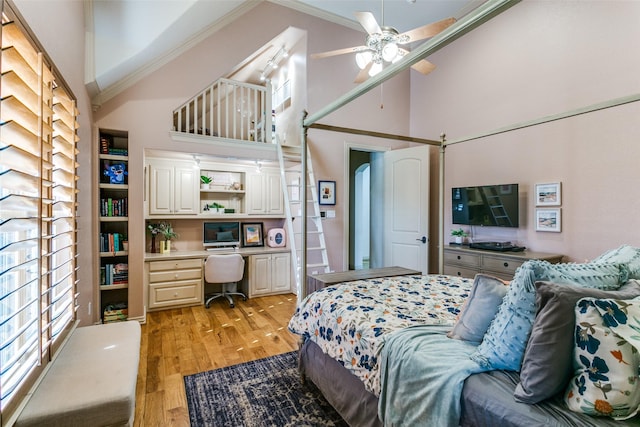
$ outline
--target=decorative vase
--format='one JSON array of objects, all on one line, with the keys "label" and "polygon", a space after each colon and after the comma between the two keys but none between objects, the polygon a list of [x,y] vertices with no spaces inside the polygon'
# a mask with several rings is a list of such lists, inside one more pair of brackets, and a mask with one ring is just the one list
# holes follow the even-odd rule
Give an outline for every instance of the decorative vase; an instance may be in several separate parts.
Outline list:
[{"label": "decorative vase", "polygon": [[151,242],[151,253],[157,253],[156,244],[156,235],[153,235],[152,233]]},{"label": "decorative vase", "polygon": [[455,236],[455,243],[458,244],[462,244],[463,242],[463,237],[459,236]]},{"label": "decorative vase", "polygon": [[170,253],[170,249],[171,241],[169,240],[165,240],[160,242],[160,252],[164,254]]},{"label": "decorative vase", "polygon": [[201,189],[204,190],[209,190],[210,188],[210,184],[201,183]]}]

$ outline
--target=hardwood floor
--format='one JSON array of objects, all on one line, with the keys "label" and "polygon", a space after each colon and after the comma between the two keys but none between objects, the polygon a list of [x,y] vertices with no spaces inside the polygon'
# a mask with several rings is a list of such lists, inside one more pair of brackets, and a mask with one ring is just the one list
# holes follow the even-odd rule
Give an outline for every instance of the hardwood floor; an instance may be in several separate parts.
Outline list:
[{"label": "hardwood floor", "polygon": [[212,302],[210,309],[199,306],[153,312],[147,314],[147,323],[142,326],[141,350],[136,392],[136,406],[134,426],[189,426],[189,420],[183,376],[245,362],[298,349],[298,337],[288,331],[287,326],[296,306],[296,295],[290,294],[248,299],[245,303],[241,298],[235,297],[235,308],[229,308],[229,302],[220,298]]}]

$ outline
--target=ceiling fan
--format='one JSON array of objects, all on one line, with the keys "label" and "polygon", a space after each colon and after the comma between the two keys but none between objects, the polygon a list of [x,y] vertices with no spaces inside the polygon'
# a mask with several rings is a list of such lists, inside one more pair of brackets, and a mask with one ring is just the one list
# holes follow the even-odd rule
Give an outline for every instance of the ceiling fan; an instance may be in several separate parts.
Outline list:
[{"label": "ceiling fan", "polygon": [[[356,18],[368,34],[366,38],[365,45],[312,54],[311,58],[316,59],[350,53],[356,53],[356,63],[361,70],[355,79],[355,83],[361,83],[369,77],[375,75],[380,72],[385,64],[396,62],[410,51],[401,46],[436,35],[454,23],[457,19],[449,18],[413,29],[400,34],[394,27],[386,26],[380,26],[371,12],[355,12]],[[410,67],[426,75],[435,69],[435,65],[423,59]]]}]

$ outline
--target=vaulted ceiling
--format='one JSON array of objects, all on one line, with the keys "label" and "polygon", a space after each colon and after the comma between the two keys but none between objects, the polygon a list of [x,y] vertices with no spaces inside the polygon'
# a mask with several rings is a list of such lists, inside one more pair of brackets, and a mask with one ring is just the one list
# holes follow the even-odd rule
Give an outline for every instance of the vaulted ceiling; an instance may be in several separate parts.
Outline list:
[{"label": "vaulted ceiling", "polygon": [[269,1],[356,29],[363,30],[355,18],[355,11],[370,11],[381,25],[390,25],[402,32],[451,16],[460,17],[485,0],[387,0],[385,4],[384,0],[179,0],[88,0],[87,5],[87,33],[93,37],[89,43],[87,60],[88,90],[96,103],[100,103],[113,96],[137,78],[172,59],[178,47],[196,42],[249,11],[262,1]]}]

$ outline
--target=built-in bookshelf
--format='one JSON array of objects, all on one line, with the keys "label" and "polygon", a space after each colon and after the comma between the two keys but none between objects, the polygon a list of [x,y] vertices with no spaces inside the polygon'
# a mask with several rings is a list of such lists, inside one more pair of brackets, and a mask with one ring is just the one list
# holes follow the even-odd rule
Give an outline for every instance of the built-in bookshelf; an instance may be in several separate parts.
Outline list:
[{"label": "built-in bookshelf", "polygon": [[115,321],[126,320],[128,311],[128,228],[129,224],[128,217],[128,132],[106,130],[100,129],[99,134],[98,158],[99,162],[98,178],[99,195],[98,199],[99,225],[98,246],[100,263],[99,286],[101,322],[105,323]]}]

